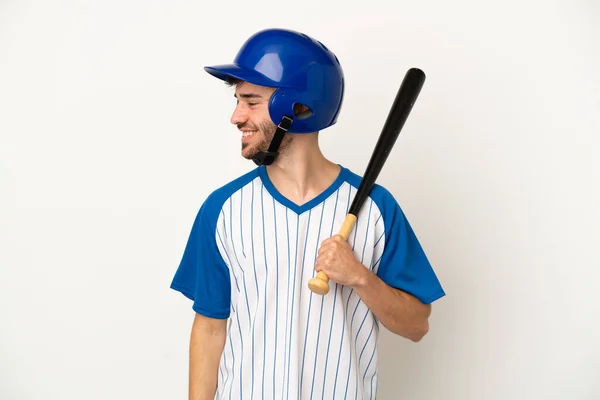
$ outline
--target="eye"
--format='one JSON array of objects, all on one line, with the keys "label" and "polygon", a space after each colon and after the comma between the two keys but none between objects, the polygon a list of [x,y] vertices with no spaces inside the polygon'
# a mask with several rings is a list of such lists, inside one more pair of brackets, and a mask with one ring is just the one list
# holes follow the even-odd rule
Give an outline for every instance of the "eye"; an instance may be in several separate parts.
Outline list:
[{"label": "eye", "polygon": [[248,103],[249,106],[254,106],[258,104],[259,103]]}]

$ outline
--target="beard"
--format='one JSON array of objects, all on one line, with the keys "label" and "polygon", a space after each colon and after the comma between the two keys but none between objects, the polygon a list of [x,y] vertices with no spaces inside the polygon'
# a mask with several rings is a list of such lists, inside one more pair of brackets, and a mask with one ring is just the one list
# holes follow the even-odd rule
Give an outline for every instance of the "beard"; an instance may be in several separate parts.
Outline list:
[{"label": "beard", "polygon": [[[255,139],[253,143],[242,143],[242,156],[247,159],[251,160],[260,152],[266,152],[268,149],[275,134],[277,126],[270,121],[268,121],[260,124],[256,127],[246,124],[239,124],[238,129],[247,128],[253,128],[257,131],[254,134]],[[286,150],[290,145],[292,141],[292,135],[286,132],[281,142],[278,150],[280,153]]]}]

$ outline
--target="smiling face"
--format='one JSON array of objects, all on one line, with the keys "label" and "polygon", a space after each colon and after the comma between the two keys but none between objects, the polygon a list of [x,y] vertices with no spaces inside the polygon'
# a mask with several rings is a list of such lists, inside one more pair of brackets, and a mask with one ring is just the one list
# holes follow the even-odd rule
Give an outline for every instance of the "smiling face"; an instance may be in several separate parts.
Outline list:
[{"label": "smiling face", "polygon": [[[275,89],[256,85],[246,82],[236,83],[235,90],[235,96],[237,100],[237,104],[235,109],[231,118],[231,123],[237,126],[242,134],[242,156],[247,159],[252,159],[259,151],[267,151],[276,130],[276,126],[270,119],[268,108],[269,100]],[[280,146],[280,152],[286,149],[293,138],[287,132]]]}]

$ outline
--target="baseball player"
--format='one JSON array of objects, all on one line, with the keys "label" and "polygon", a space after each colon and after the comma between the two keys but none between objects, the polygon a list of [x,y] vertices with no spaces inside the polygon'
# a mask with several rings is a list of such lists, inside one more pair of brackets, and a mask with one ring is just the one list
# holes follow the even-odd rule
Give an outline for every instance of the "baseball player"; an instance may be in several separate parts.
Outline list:
[{"label": "baseball player", "polygon": [[[302,33],[281,29],[268,29],[253,34],[243,45],[232,63],[204,68],[208,73],[232,86],[237,102],[230,121],[241,132],[241,155],[256,164],[252,169],[211,192],[200,207],[171,286],[191,300],[194,316],[190,339],[189,399],[375,399],[378,385],[378,340],[381,324],[394,333],[417,343],[427,332],[432,302],[446,295],[406,217],[393,195],[381,185],[374,185],[347,240],[337,235],[362,178],[347,168],[326,158],[319,147],[319,133],[337,122],[344,94],[344,75],[337,57],[323,43]],[[309,291],[307,283],[321,270],[330,278],[331,290],[324,296]]]}]

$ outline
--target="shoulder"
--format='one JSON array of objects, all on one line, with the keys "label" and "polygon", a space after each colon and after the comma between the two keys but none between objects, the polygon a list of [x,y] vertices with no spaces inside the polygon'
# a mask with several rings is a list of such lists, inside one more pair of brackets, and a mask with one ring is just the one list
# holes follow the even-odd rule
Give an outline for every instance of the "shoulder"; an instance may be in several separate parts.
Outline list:
[{"label": "shoulder", "polygon": [[[385,216],[390,216],[397,212],[401,212],[399,205],[396,198],[388,188],[375,182],[371,189],[368,196],[375,204],[380,211]],[[349,169],[345,168],[346,172],[346,181],[357,190],[359,187],[362,180],[362,176],[357,174]]]},{"label": "shoulder", "polygon": [[255,168],[250,171],[226,183],[212,191],[207,197],[201,207],[199,214],[201,218],[215,224],[222,209],[227,200],[242,188],[259,176],[259,172],[258,168]]}]

